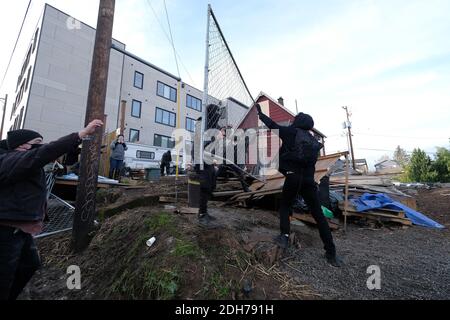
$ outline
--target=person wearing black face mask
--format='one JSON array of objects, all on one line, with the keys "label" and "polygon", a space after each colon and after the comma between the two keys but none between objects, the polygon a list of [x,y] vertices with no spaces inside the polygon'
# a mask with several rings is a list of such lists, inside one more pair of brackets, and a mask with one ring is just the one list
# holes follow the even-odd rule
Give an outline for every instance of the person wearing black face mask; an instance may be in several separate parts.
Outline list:
[{"label": "person wearing black face mask", "polygon": [[8,132],[6,142],[9,151],[0,154],[0,300],[15,300],[40,265],[40,261],[36,246],[34,242],[33,236],[42,232],[43,222],[46,212],[47,193],[45,175],[43,168],[46,164],[55,160],[64,154],[78,147],[83,138],[94,133],[98,127],[103,125],[102,120],[94,120],[85,128],[78,132],[70,134],[47,144],[43,144],[43,136],[35,131],[23,129]]}]

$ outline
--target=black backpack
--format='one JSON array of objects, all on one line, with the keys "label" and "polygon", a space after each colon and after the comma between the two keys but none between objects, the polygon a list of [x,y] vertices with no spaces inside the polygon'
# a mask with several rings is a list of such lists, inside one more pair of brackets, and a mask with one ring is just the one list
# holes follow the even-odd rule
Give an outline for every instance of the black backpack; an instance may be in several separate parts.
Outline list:
[{"label": "black backpack", "polygon": [[317,161],[319,155],[319,151],[323,148],[323,144],[321,143],[312,135],[306,130],[297,128],[297,131],[294,145],[288,149],[286,153],[280,156],[285,160],[296,162],[302,165],[313,164]]}]

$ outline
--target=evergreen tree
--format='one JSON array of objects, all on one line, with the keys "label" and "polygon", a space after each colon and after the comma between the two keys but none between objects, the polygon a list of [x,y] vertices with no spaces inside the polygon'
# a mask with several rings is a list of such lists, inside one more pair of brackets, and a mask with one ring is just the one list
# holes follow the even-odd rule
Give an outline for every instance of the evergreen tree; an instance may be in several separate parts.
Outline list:
[{"label": "evergreen tree", "polygon": [[415,182],[432,182],[437,181],[437,172],[433,170],[431,160],[429,156],[422,150],[418,148],[414,150],[411,156],[410,162],[407,168],[407,172],[408,180]]},{"label": "evergreen tree", "polygon": [[399,146],[398,145],[394,153],[393,158],[395,160],[404,168],[408,164],[410,160],[410,156],[408,155],[406,151]]},{"label": "evergreen tree", "polygon": [[441,148],[437,148],[436,157],[435,161],[433,161],[432,166],[432,170],[436,172],[437,174],[437,181],[440,182],[450,182],[450,150],[446,149],[447,148],[439,147]]}]

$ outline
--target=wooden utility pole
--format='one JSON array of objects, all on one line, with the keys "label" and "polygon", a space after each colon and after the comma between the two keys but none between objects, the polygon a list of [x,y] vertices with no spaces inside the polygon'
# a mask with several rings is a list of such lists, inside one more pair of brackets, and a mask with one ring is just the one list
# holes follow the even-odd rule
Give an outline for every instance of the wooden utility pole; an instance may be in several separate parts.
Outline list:
[{"label": "wooden utility pole", "polygon": [[120,134],[124,135],[125,125],[126,107],[126,100],[121,100],[121,107],[120,124]]},{"label": "wooden utility pole", "polygon": [[347,105],[342,107],[346,112],[347,121],[346,126],[348,130],[348,134],[350,146],[351,157],[352,161],[353,169],[356,170],[355,159],[354,154],[354,150],[352,140],[352,139],[350,116]]},{"label": "wooden utility pole", "polygon": [[[83,140],[80,164],[80,172],[77,190],[76,205],[73,224],[72,243],[72,249],[76,252],[83,250],[89,243],[89,234],[92,230],[96,206],[96,196],[98,177],[99,163],[102,140],[102,130],[100,127],[95,134]],[[96,33],[90,78],[85,120],[85,125],[95,119],[103,119],[104,115],[109,63],[110,51],[112,40],[112,33],[114,14],[115,0],[100,0]]]}]

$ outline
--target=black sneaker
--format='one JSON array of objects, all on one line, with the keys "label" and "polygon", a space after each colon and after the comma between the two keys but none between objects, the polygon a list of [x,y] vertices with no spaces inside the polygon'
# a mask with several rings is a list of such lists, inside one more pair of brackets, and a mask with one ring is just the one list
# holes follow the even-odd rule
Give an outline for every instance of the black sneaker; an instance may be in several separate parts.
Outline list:
[{"label": "black sneaker", "polygon": [[198,217],[198,221],[200,225],[209,228],[213,228],[218,227],[212,222],[217,219],[207,213],[203,214],[200,214]]},{"label": "black sneaker", "polygon": [[326,252],[325,257],[326,258],[328,263],[335,267],[342,267],[344,263],[343,263],[342,259],[335,254],[327,254]]},{"label": "black sneaker", "polygon": [[208,219],[210,221],[214,221],[217,219],[213,216],[212,216],[208,213],[200,213],[198,216],[199,220],[200,218],[204,219]]},{"label": "black sneaker", "polygon": [[282,234],[274,238],[275,243],[280,247],[280,248],[285,249],[288,247],[289,238],[286,235]]}]

